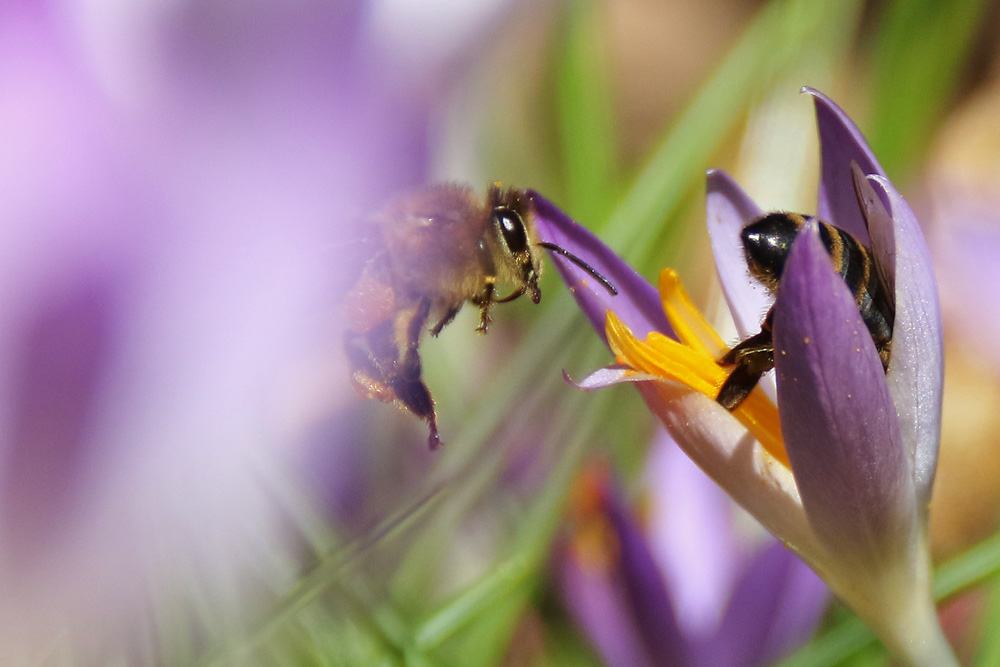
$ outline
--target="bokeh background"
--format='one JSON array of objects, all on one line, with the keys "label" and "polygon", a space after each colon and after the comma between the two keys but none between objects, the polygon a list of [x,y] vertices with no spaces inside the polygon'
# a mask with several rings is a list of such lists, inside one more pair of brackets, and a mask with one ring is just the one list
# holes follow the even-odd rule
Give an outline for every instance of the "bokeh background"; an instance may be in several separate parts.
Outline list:
[{"label": "bokeh background", "polygon": [[[696,494],[669,496],[657,463],[653,420],[628,387],[586,395],[566,383],[610,361],[552,271],[543,278],[540,305],[524,300],[497,307],[489,336],[476,336],[474,308],[422,347],[425,379],[436,396],[444,449],[428,452],[425,425],[399,410],[354,396],[341,350],[341,302],[361,262],[353,242],[369,214],[395,192],[446,179],[484,187],[491,180],[539,190],[595,232],[653,282],[662,266],[674,266],[706,313],[722,313],[704,225],[704,173],[709,166],[727,169],[764,208],[813,211],[818,160],[811,100],[797,92],[805,84],[824,91],[850,113],[923,223],[937,267],[946,324],[947,371],[941,458],[931,516],[946,631],[964,660],[986,665],[1000,653],[1000,553],[994,536],[1000,524],[1000,286],[1000,4],[988,1],[669,1],[256,0],[22,1],[0,2],[0,659],[4,664],[325,665],[597,665],[609,659],[575,607],[566,563],[603,567],[617,558],[614,538],[594,512],[594,499],[613,492],[641,526],[652,526],[664,503],[700,503]],[[885,653],[832,601],[799,664],[882,664]],[[729,509],[749,543],[766,541],[747,519]],[[660,527],[662,539],[684,553],[687,534]],[[820,651],[829,636],[850,638],[847,649]]]}]

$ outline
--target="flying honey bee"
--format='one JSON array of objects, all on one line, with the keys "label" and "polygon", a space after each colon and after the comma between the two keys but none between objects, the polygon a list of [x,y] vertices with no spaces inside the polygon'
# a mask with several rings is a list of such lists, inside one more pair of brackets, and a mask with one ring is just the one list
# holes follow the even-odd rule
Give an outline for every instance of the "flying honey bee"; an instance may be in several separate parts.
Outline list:
[{"label": "flying honey bee", "polygon": [[[422,379],[419,344],[430,321],[430,333],[436,337],[468,301],[479,308],[479,332],[487,333],[493,304],[510,302],[527,293],[536,305],[541,299],[539,284],[543,248],[560,254],[587,271],[614,295],[617,291],[610,282],[582,260],[558,246],[540,240],[535,227],[531,202],[525,191],[501,188],[496,182],[489,186],[485,204],[468,186],[453,184],[434,185],[399,196],[371,219],[370,251],[357,283],[346,299],[345,349],[351,366],[352,381],[359,396],[396,404],[428,422],[430,449],[440,446],[434,400]],[[498,296],[498,289],[509,286],[513,290],[505,296]]]},{"label": "flying honey bee", "polygon": [[[850,289],[880,357],[884,371],[888,369],[895,311],[894,297],[885,273],[872,252],[849,233],[819,220],[819,237],[832,258],[834,267]],[[756,219],[742,230],[741,237],[750,273],[773,294],[778,288],[785,262],[795,238],[807,220],[805,215],[775,211]],[[739,343],[725,354],[719,364],[734,367],[718,393],[716,401],[731,411],[745,400],[764,374],[775,366],[772,331],[773,305],[764,318],[760,332]],[[855,190],[867,225],[868,219],[862,191],[865,175],[852,163]]]}]

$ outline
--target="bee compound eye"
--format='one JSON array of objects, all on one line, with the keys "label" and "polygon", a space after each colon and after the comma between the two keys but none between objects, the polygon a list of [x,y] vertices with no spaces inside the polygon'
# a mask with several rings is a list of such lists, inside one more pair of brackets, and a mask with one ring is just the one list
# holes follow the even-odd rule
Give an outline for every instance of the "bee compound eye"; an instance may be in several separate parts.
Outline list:
[{"label": "bee compound eye", "polygon": [[493,213],[494,222],[509,251],[515,253],[526,251],[528,247],[528,241],[524,223],[520,215],[514,211],[507,209],[496,209]]}]

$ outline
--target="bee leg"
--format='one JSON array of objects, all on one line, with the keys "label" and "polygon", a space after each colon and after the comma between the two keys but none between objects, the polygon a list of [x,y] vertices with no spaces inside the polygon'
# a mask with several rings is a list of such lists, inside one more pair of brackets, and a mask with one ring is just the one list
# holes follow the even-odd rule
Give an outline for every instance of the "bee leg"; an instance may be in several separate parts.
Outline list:
[{"label": "bee leg", "polygon": [[495,292],[493,281],[488,281],[481,295],[473,298],[471,302],[480,308],[480,324],[475,331],[482,333],[487,333],[488,327],[492,320],[489,314],[489,310],[495,300],[494,298]]},{"label": "bee leg", "polygon": [[773,339],[770,324],[772,316],[769,312],[760,332],[743,341],[729,351],[720,361],[720,365],[734,365],[733,370],[720,388],[716,401],[728,410],[733,411],[745,400],[756,386],[763,374],[774,367]]},{"label": "bee leg", "polygon": [[393,390],[401,403],[416,416],[428,422],[429,434],[428,443],[431,450],[435,449],[442,444],[438,431],[434,401],[428,389],[423,381],[419,379],[409,379],[401,375],[394,378],[391,382]]},{"label": "bee leg", "polygon": [[430,430],[428,442],[432,450],[441,445],[432,395],[421,378],[421,365],[417,347],[421,331],[426,322],[430,306],[429,299],[419,303],[413,316],[406,326],[407,339],[404,356],[401,363],[392,321],[386,322],[365,334],[349,332],[345,335],[345,350],[352,367],[352,380],[357,393],[364,398],[374,398],[387,403],[394,402],[427,422]]},{"label": "bee leg", "polygon": [[730,411],[735,410],[749,395],[758,383],[764,371],[753,369],[745,365],[737,365],[724,382],[716,399],[718,403]]},{"label": "bee leg", "polygon": [[437,337],[443,329],[446,326],[452,322],[457,315],[463,305],[460,303],[458,306],[451,308],[431,330],[431,335]]},{"label": "bee leg", "polygon": [[428,318],[431,305],[430,299],[424,298],[419,303],[415,312],[407,326],[406,350],[398,373],[394,374],[391,384],[400,402],[411,412],[428,423],[429,431],[428,441],[430,449],[435,449],[442,444],[438,432],[434,401],[428,388],[421,378],[421,363],[419,355],[419,347],[420,337]]},{"label": "bee leg", "polygon": [[412,381],[418,381],[422,373],[421,362],[419,355],[419,345],[421,334],[428,318],[431,304],[430,299],[424,298],[419,303],[415,312],[407,326],[406,333],[406,346],[402,361],[401,375]]}]

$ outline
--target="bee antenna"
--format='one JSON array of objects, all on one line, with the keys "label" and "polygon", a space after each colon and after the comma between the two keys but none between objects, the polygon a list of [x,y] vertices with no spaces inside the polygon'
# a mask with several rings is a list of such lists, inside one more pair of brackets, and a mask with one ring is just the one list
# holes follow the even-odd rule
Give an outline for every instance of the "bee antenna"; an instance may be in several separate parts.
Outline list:
[{"label": "bee antenna", "polygon": [[619,290],[605,277],[582,259],[561,247],[552,243],[546,242],[539,242],[538,245],[548,250],[555,252],[564,257],[585,271],[603,285],[611,295],[617,295]]}]

